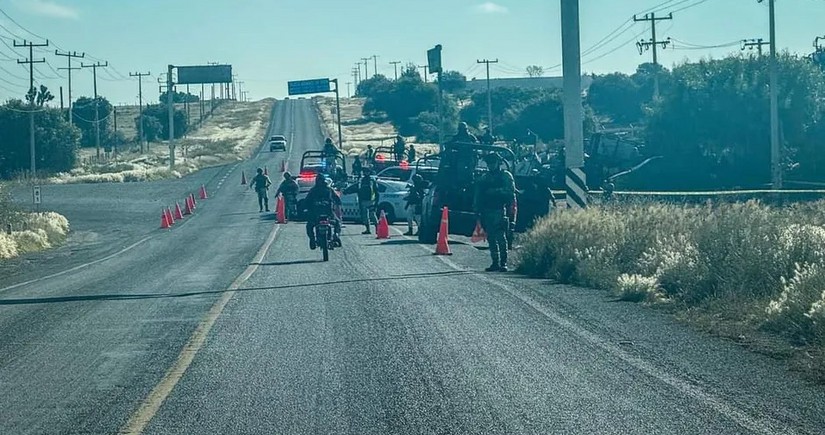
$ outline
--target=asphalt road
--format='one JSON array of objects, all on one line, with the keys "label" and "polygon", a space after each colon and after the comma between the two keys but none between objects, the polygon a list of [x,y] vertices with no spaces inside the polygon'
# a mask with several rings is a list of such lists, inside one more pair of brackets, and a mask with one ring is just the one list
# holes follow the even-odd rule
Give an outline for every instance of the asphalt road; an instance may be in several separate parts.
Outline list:
[{"label": "asphalt road", "polygon": [[[484,274],[488,253],[467,244],[453,243],[453,257],[433,257],[431,248],[401,236],[399,227],[388,242],[360,235],[360,225],[344,228],[344,247],[331,252],[331,262],[321,263],[319,251],[309,251],[302,223],[275,225],[271,215],[259,215],[253,193],[238,185],[240,173],[264,164],[279,169],[281,157],[265,152],[240,165],[213,169],[179,181],[117,186],[61,186],[64,203],[55,208],[74,219],[76,231],[97,234],[95,241],[73,241],[82,254],[53,254],[48,267],[40,257],[29,258],[16,276],[1,275],[6,286],[77,266],[98,256],[110,259],[57,276],[0,291],[0,433],[110,433],[138,431],[149,434],[237,433],[242,434],[556,434],[822,434],[825,430],[825,389],[802,382],[779,362],[747,352],[732,343],[700,335],[668,317],[634,304],[612,302],[604,293],[521,278],[513,274]],[[291,164],[295,171],[301,150],[321,144],[320,128],[308,100],[277,102],[271,129],[292,137]],[[170,231],[156,230],[158,202],[177,197],[208,180],[213,194],[192,218]],[[80,196],[102,207],[117,200],[125,210],[108,209],[98,214],[74,203]],[[101,229],[109,222],[125,225],[120,231]],[[91,201],[91,191],[113,193]]]}]

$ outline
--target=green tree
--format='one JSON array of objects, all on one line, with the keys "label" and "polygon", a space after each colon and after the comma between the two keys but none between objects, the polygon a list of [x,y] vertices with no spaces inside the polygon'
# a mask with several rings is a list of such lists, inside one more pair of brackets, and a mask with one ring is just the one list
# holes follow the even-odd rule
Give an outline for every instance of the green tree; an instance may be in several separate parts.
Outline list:
[{"label": "green tree", "polygon": [[620,73],[614,73],[595,77],[589,88],[587,99],[587,103],[595,110],[597,114],[606,116],[616,123],[627,124],[639,121],[644,116],[643,104],[650,102],[642,95],[640,85],[630,76]]},{"label": "green tree", "polygon": [[367,98],[386,93],[392,88],[392,82],[383,75],[376,75],[368,79],[364,80],[359,83],[356,92],[356,96]]},{"label": "green tree", "polygon": [[[501,125],[512,120],[524,107],[542,98],[550,91],[543,90],[527,89],[512,87],[503,87],[491,89],[491,101],[494,125]],[[461,120],[478,129],[482,122],[487,120],[487,92],[475,92],[470,98],[470,103],[463,107],[460,114]]]},{"label": "green tree", "polygon": [[415,79],[420,81],[424,81],[415,63],[407,63],[402,70],[401,74],[399,78]]},{"label": "green tree", "polygon": [[443,92],[454,94],[458,93],[466,88],[466,77],[458,71],[444,71],[441,75],[441,84]]},{"label": "green tree", "polygon": [[[186,103],[184,102],[194,103],[200,101],[199,96],[189,93],[177,91],[174,91],[173,97],[174,103]],[[162,92],[159,97],[159,102],[166,105],[168,97],[168,92]]]},{"label": "green tree", "polygon": [[145,139],[149,142],[154,142],[160,139],[163,131],[163,126],[157,118],[153,116],[138,116],[135,120],[136,129],[139,133],[140,129],[141,118],[143,121],[143,131]]},{"label": "green tree", "polygon": [[[145,117],[149,118],[150,117],[154,118],[160,123],[161,127],[160,135],[159,139],[165,140],[168,139],[168,106],[163,104],[158,104],[154,105],[149,105],[145,108],[143,113]],[[188,131],[188,118],[186,112],[180,109],[175,109],[173,123],[174,121],[174,138],[182,138]]]},{"label": "green tree", "polygon": [[[69,124],[59,109],[45,108],[34,113],[35,119],[35,153],[38,171],[47,173],[72,170],[76,162],[76,153],[80,138],[80,130]],[[27,171],[30,166],[29,121],[30,106],[20,100],[11,100],[0,107],[0,129],[3,133],[0,142],[0,177],[6,178],[22,171]]]},{"label": "green tree", "polygon": [[[762,186],[770,181],[770,160],[769,61],[767,57],[750,57],[738,56],[681,65],[673,70],[671,85],[665,88],[660,101],[654,105],[647,132],[649,153],[664,156],[657,188],[720,188],[737,186],[748,187]],[[785,167],[803,173],[812,173],[822,166],[823,145],[820,126],[825,110],[825,75],[807,60],[784,53],[779,60],[780,117],[784,141]]]},{"label": "green tree", "polygon": [[527,66],[526,71],[528,77],[539,77],[543,76],[544,72],[544,68],[540,66],[534,65],[531,65]]},{"label": "green tree", "polygon": [[[79,97],[73,104],[73,122],[81,131],[81,146],[86,147],[92,147],[96,146],[95,114],[95,98]],[[97,101],[99,118],[101,145],[107,142],[112,133],[112,119],[113,107],[105,97],[98,96]]]},{"label": "green tree", "polygon": [[38,87],[32,87],[27,93],[25,97],[26,101],[30,104],[39,107],[44,107],[45,103],[54,100],[54,97],[45,85],[41,85]]}]

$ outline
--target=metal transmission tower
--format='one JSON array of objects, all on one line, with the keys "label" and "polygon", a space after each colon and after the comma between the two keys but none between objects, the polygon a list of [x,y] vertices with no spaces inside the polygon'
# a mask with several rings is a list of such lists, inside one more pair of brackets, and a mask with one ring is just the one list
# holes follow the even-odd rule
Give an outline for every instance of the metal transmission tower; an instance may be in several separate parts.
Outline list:
[{"label": "metal transmission tower", "polygon": [[398,78],[398,65],[402,63],[399,61],[393,61],[388,63],[394,66],[394,77],[397,82]]},{"label": "metal transmission tower", "polygon": [[143,73],[137,72],[135,73],[129,73],[129,77],[137,77],[139,86],[139,119],[140,117],[139,126],[139,137],[140,141],[141,153],[145,152],[144,151],[145,136],[144,131],[144,118],[142,100],[142,77],[151,75],[151,72]]},{"label": "metal transmission tower", "polygon": [[[636,22],[642,22],[649,21],[651,25],[652,38],[648,41],[641,41],[637,42],[637,46],[641,55],[644,51],[652,49],[653,57],[653,64],[658,66],[658,47],[665,49],[671,42],[670,38],[663,41],[657,39],[656,28],[656,22],[658,21],[673,20],[672,12],[665,17],[656,17],[654,13],[649,13],[639,19],[635,14],[633,20]],[[654,73],[654,96],[659,96],[659,74],[657,69]]]},{"label": "metal transmission tower", "polygon": [[96,136],[95,140],[96,150],[96,155],[99,160],[100,156],[100,130],[99,107],[99,102],[97,88],[97,77],[96,72],[98,68],[103,68],[108,67],[108,62],[103,63],[97,62],[89,65],[81,63],[81,68],[92,68],[93,74],[93,84],[95,107],[95,132]]},{"label": "metal transmission tower", "polygon": [[82,59],[85,58],[85,53],[78,54],[77,52],[68,52],[62,53],[58,50],[56,50],[54,55],[61,56],[66,56],[68,64],[66,68],[58,68],[58,70],[68,70],[68,120],[71,125],[73,123],[72,104],[72,70],[79,70],[82,68],[76,67],[72,67],[72,58],[78,58]]},{"label": "metal transmission tower", "polygon": [[762,47],[771,43],[760,38],[755,39],[747,39],[742,41],[742,45],[741,49],[742,51],[749,50],[753,50],[755,47],[758,51],[758,55],[761,57],[763,55],[763,51]]},{"label": "metal transmission tower", "polygon": [[[778,95],[778,71],[776,45],[775,0],[767,0],[769,4],[769,22],[770,33],[769,37],[770,51],[770,111],[771,133],[771,176],[773,189],[781,189],[783,185],[783,173],[781,165],[781,150],[779,124]],[[766,0],[758,0],[760,4]]]},{"label": "metal transmission tower", "polygon": [[13,43],[14,47],[29,47],[29,57],[25,60],[17,60],[17,64],[28,64],[30,72],[30,83],[28,95],[33,95],[30,104],[29,120],[30,134],[30,162],[32,179],[35,179],[36,169],[35,132],[34,117],[34,109],[36,98],[36,91],[34,85],[33,69],[35,63],[46,63],[45,59],[35,60],[33,57],[33,47],[46,47],[50,44],[47,39],[45,43],[37,44],[24,40],[21,44],[15,40]]},{"label": "metal transmission tower", "polygon": [[483,60],[477,60],[478,65],[482,63],[486,64],[487,95],[488,117],[488,127],[491,135],[493,132],[492,107],[490,77],[490,64],[498,63],[498,59],[494,60],[489,60],[485,59]]}]

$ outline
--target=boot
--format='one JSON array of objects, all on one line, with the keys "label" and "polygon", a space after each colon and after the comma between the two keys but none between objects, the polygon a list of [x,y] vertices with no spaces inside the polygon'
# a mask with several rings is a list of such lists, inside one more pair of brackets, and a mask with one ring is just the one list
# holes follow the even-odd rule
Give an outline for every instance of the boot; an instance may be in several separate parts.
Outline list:
[{"label": "boot", "polygon": [[501,271],[501,267],[497,264],[493,264],[484,270],[487,272],[496,272]]}]

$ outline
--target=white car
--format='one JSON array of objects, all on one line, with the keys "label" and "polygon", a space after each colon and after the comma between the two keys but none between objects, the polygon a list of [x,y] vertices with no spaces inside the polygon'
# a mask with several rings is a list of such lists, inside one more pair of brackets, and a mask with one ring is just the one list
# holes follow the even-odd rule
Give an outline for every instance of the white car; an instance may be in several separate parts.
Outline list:
[{"label": "white car", "polygon": [[286,151],[286,147],[287,143],[285,136],[281,135],[272,135],[269,141],[269,147],[271,152],[278,150]]},{"label": "white car", "polygon": [[427,182],[432,182],[438,170],[438,167],[428,166],[408,166],[394,166],[383,169],[375,176],[380,180],[391,180],[407,182],[411,180],[413,176],[417,174],[422,176]]},{"label": "white car", "polygon": [[[377,179],[379,195],[378,214],[383,210],[389,223],[406,221],[409,210],[405,210],[406,202],[404,199],[408,193],[407,182]],[[351,222],[361,222],[360,210],[358,204],[358,193],[359,184],[355,183],[344,189],[341,196],[343,212],[343,220]]]}]

